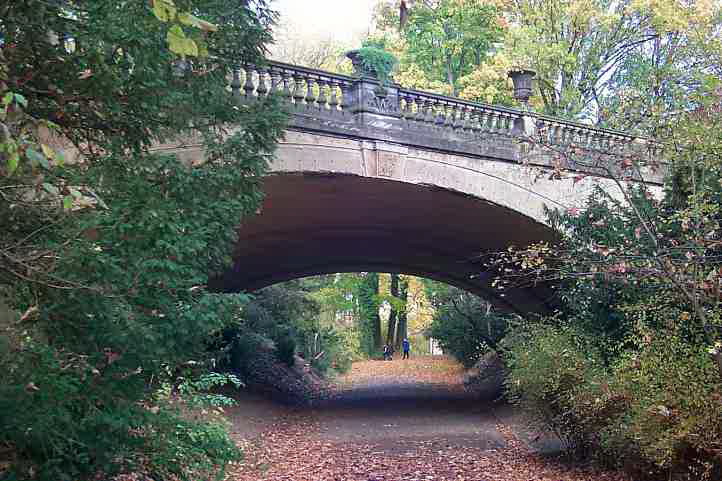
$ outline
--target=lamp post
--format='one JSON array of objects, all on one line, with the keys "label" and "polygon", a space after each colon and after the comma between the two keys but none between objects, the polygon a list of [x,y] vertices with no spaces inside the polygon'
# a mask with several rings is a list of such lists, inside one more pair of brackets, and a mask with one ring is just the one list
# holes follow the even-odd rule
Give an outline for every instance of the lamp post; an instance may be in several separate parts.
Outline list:
[{"label": "lamp post", "polygon": [[524,69],[515,70],[509,71],[508,75],[512,80],[514,87],[514,98],[522,103],[524,110],[529,111],[528,101],[532,94],[532,88],[533,80],[536,75],[535,71]]}]

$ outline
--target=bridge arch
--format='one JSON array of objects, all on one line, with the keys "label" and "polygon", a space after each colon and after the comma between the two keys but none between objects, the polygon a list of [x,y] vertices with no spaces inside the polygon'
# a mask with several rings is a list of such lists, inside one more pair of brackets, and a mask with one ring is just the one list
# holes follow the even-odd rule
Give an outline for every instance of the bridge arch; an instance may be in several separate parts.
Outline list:
[{"label": "bridge arch", "polygon": [[390,143],[345,138],[290,130],[281,144],[265,183],[266,198],[258,215],[244,220],[239,229],[239,240],[232,269],[213,282],[213,287],[226,292],[253,290],[291,279],[325,273],[369,271],[378,272],[398,272],[436,279],[481,295],[503,309],[520,312],[550,310],[549,292],[543,288],[513,290],[502,296],[490,287],[490,279],[479,260],[480,254],[554,238],[554,233],[544,222],[544,206],[565,208],[584,198],[584,191],[572,182],[548,180],[548,171],[538,168],[435,151],[426,151]]}]

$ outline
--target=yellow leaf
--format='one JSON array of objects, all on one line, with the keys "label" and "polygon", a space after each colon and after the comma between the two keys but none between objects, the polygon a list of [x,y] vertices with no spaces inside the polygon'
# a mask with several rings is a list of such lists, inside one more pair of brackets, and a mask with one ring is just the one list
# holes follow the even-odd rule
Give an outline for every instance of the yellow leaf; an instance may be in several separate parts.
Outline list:
[{"label": "yellow leaf", "polygon": [[49,146],[45,144],[41,144],[41,148],[42,150],[44,155],[49,159],[54,159],[55,157],[55,152]]},{"label": "yellow leaf", "polygon": [[182,56],[186,55],[185,52],[185,43],[187,39],[182,29],[179,25],[174,25],[168,30],[166,38],[169,48],[172,52]]},{"label": "yellow leaf", "polygon": [[217,26],[211,23],[201,19],[197,17],[186,12],[182,12],[178,14],[178,20],[182,23],[186,25],[194,27],[207,32],[214,32],[218,30]]},{"label": "yellow leaf", "polygon": [[168,22],[174,20],[176,16],[177,10],[172,0],[153,0],[153,12],[156,17],[162,22]]}]

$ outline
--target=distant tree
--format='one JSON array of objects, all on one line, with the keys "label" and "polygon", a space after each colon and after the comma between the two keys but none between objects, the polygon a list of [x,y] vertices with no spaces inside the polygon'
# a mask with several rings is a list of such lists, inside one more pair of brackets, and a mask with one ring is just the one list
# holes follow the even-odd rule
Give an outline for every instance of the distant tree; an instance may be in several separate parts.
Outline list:
[{"label": "distant tree", "polygon": [[293,23],[287,22],[277,27],[273,44],[270,48],[270,58],[281,62],[338,73],[350,73],[351,68],[349,60],[345,58],[345,52],[351,48],[331,36],[325,37],[309,33]]},{"label": "distant tree", "polygon": [[361,345],[367,355],[371,355],[381,350],[382,344],[381,319],[379,310],[380,306],[379,289],[379,273],[367,273],[363,275],[358,291],[360,333],[362,337]]},{"label": "distant tree", "polygon": [[398,308],[395,304],[399,297],[399,274],[392,273],[390,276],[389,299],[391,307],[388,323],[386,342],[387,345],[391,346],[395,346],[397,331]]},{"label": "distant tree", "polygon": [[397,332],[395,344],[395,348],[398,352],[401,348],[402,341],[408,337],[408,304],[407,300],[409,292],[409,280],[407,276],[401,276],[399,283],[399,292],[398,296],[400,301],[401,301],[398,309],[397,326]]},{"label": "distant tree", "polygon": [[[497,19],[497,10],[492,4],[479,0],[439,0],[408,2],[407,16],[400,34],[403,41],[400,70],[405,71],[412,65],[419,68],[427,79],[444,83],[452,95],[457,95],[459,91],[459,78],[469,73],[485,59],[492,46],[501,36],[501,29]],[[377,27],[391,35],[399,26],[400,1],[383,0],[377,4],[375,18]]]},{"label": "distant tree", "polygon": [[444,351],[452,355],[463,364],[468,367],[472,366],[485,353],[491,350],[495,350],[507,331],[510,319],[508,315],[496,312],[492,308],[490,304],[477,296],[457,288],[431,281],[426,281],[427,292],[434,307],[434,313],[430,331],[431,337],[437,340]]}]

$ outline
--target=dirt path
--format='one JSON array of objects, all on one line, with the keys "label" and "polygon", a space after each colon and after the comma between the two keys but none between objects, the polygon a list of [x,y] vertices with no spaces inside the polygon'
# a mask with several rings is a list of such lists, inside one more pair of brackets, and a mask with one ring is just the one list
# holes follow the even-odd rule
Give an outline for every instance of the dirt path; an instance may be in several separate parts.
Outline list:
[{"label": "dirt path", "polygon": [[440,480],[499,481],[541,481],[622,480],[612,473],[591,472],[562,466],[531,452],[510,427],[518,423],[518,417],[511,408],[492,403],[490,393],[470,393],[464,390],[461,367],[448,360],[435,358],[422,358],[409,361],[372,361],[355,364],[351,373],[337,380],[334,397],[315,409],[290,409],[256,402],[247,405],[255,420],[259,416],[266,421],[264,428],[247,420],[242,405],[230,414],[236,436],[247,450],[248,456],[243,464],[235,467],[230,479],[236,481],[418,481]]}]

